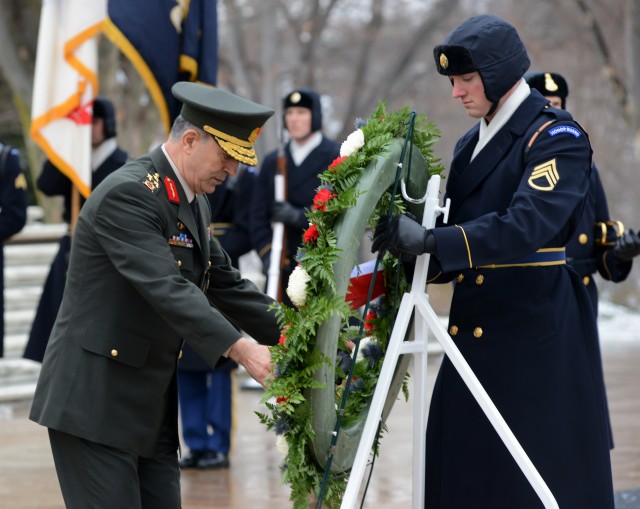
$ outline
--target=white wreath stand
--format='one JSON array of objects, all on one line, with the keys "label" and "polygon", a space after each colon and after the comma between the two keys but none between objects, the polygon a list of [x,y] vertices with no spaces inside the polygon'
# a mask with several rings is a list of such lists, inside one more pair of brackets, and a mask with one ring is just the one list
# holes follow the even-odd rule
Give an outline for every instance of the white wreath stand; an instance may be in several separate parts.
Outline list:
[{"label": "white wreath stand", "polygon": [[[427,406],[427,341],[430,330],[433,334],[473,395],[543,503],[546,509],[558,509],[558,505],[553,495],[517,440],[429,304],[425,289],[430,254],[418,256],[410,293],[404,294],[397,316],[376,388],[340,509],[354,509],[365,470],[372,452],[372,447],[399,355],[412,355],[414,360],[413,387],[413,498],[412,509],[423,509],[425,494],[425,453]],[[402,190],[404,198],[415,203],[426,202],[422,225],[428,228],[434,228],[438,214],[445,213],[444,219],[447,223],[450,200],[443,207],[439,207],[440,176],[434,175],[429,181],[425,197],[417,201],[407,196],[403,181]],[[415,309],[415,339],[405,342],[406,332]]]}]

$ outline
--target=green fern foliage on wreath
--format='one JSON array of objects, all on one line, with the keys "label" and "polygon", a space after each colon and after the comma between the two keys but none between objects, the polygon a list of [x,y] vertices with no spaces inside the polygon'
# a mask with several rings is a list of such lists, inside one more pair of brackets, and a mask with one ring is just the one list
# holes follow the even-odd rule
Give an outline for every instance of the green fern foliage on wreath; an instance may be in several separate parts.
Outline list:
[{"label": "green fern foliage on wreath", "polygon": [[[356,362],[343,422],[347,424],[358,416],[368,405],[380,372],[396,309],[392,309],[409,286],[402,276],[395,286],[396,259],[386,255],[382,265],[387,291],[380,307],[381,311],[368,317],[364,325],[369,342],[365,348],[359,335],[360,328],[347,325],[349,318],[357,316],[343,297],[335,295],[336,287],[333,277],[333,266],[340,256],[334,226],[339,217],[356,204],[356,185],[370,163],[386,156],[386,147],[393,139],[405,139],[412,114],[408,107],[396,112],[387,112],[385,103],[380,103],[370,118],[363,122],[357,135],[355,147],[347,150],[349,154],[336,159],[320,177],[322,184],[314,201],[313,209],[307,213],[310,224],[303,237],[303,242],[297,258],[299,266],[293,274],[299,279],[295,289],[291,279],[287,291],[298,310],[278,304],[277,313],[282,332],[279,344],[272,348],[274,375],[263,397],[270,414],[256,413],[268,430],[275,430],[277,447],[283,455],[282,480],[289,485],[294,509],[308,509],[311,497],[318,493],[323,479],[324,467],[317,464],[310,450],[314,434],[311,424],[311,409],[304,396],[307,391],[320,387],[312,375],[328,360],[314,347],[319,326],[332,316],[340,315],[343,324],[338,346],[341,361]],[[443,171],[433,153],[433,146],[439,136],[438,129],[422,115],[418,115],[414,122],[413,149],[419,150],[427,162],[431,175]],[[348,480],[343,474],[331,476],[326,487],[324,504],[330,509],[338,509]],[[388,190],[383,195],[369,221],[369,226],[374,228],[380,216],[387,213],[391,197]],[[346,384],[336,383],[336,409],[340,406]],[[356,340],[360,342],[358,359],[349,359],[350,347]],[[392,209],[395,214],[406,210],[401,199],[396,197]],[[345,378],[345,370],[336,365],[336,381]],[[345,152],[345,144],[352,143],[350,135],[340,152]]]}]

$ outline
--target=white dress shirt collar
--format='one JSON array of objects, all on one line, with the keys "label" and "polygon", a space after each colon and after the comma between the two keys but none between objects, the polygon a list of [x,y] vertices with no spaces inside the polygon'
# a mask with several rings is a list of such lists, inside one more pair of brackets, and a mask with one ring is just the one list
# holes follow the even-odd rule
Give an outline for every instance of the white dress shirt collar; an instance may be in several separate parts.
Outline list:
[{"label": "white dress shirt collar", "polygon": [[504,103],[488,125],[484,118],[480,120],[479,139],[471,158],[472,161],[476,156],[506,123],[529,95],[531,89],[524,79],[521,79],[517,87],[508,99]]}]

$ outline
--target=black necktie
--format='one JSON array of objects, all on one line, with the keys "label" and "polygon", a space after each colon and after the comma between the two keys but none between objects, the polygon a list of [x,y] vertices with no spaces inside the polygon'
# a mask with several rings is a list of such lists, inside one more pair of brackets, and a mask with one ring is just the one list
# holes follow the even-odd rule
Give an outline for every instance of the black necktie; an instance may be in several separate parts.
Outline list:
[{"label": "black necktie", "polygon": [[195,219],[197,228],[199,229],[200,223],[200,218],[199,209],[197,201],[197,197],[190,202],[190,207],[192,211],[194,218]]}]

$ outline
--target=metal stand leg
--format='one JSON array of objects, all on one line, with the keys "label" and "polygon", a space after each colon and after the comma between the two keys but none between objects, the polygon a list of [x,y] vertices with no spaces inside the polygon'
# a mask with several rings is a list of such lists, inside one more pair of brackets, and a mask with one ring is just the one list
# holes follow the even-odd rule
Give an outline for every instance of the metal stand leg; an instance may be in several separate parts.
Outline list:
[{"label": "metal stand leg", "polygon": [[[404,295],[399,310],[360,442],[340,509],[353,509],[355,505],[382,412],[397,362],[400,355],[412,355],[414,362],[414,385],[413,440],[414,445],[413,468],[413,509],[420,509],[424,507],[425,488],[424,483],[426,422],[427,416],[427,341],[430,330],[433,334],[473,395],[543,503],[546,509],[558,509],[558,505],[553,495],[519,443],[440,321],[428,301],[428,295],[424,292],[430,255],[425,254],[418,257],[411,292]],[[422,225],[432,229],[439,214],[445,212],[445,223],[447,218],[449,202],[442,208],[437,204],[441,177],[435,175],[430,179],[425,199],[425,211]],[[409,342],[404,340],[411,317],[415,310],[415,338]]]}]

